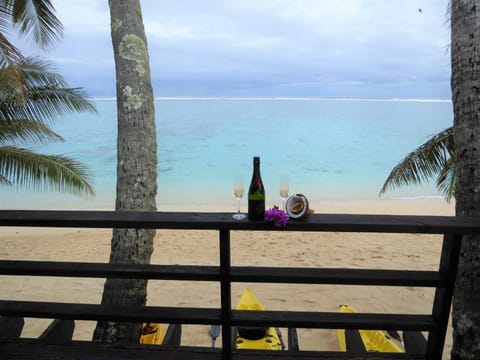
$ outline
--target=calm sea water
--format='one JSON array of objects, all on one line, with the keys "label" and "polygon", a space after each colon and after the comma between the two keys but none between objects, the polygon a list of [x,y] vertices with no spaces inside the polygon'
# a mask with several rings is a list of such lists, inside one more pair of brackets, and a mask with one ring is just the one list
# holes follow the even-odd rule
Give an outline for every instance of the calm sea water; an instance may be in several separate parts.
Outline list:
[{"label": "calm sea water", "polygon": [[[376,199],[380,188],[390,171],[405,155],[437,132],[451,125],[453,121],[452,104],[448,101],[345,100],[297,99],[163,99],[155,101],[158,138],[158,203],[160,208],[170,206],[234,206],[233,181],[236,174],[242,175],[247,188],[251,177],[253,156],[261,156],[261,170],[267,193],[267,206],[281,203],[278,191],[280,176],[289,176],[291,193],[303,193],[313,200]],[[112,100],[96,100],[98,114],[75,114],[58,120],[53,128],[65,138],[66,142],[30,147],[39,152],[53,154],[67,154],[87,164],[93,175],[97,196],[92,200],[81,199],[69,194],[37,193],[2,189],[0,208],[58,208],[71,209],[97,208],[114,209],[116,173],[116,103]],[[423,186],[387,193],[386,198],[425,197],[439,196],[433,186]]]}]

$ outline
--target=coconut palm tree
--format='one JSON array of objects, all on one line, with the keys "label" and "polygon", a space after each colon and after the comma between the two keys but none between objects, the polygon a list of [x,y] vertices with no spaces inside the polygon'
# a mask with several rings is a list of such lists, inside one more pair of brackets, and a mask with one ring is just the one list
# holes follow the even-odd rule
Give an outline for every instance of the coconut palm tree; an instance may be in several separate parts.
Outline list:
[{"label": "coconut palm tree", "polygon": [[[480,31],[480,0],[451,0],[451,53],[452,75],[451,81],[454,116],[457,180],[456,185],[456,216],[480,217],[480,126],[479,122],[480,108],[480,93],[479,89],[480,77],[480,55],[479,51]],[[480,328],[480,258],[480,234],[467,234],[462,238],[453,304],[453,343],[451,359],[456,360],[469,360],[480,359],[480,348],[479,344]]]},{"label": "coconut palm tree", "polygon": [[[117,189],[115,211],[156,211],[157,175],[157,149],[154,105],[147,45],[141,9],[140,0],[110,0],[111,31],[112,43],[116,67],[118,136],[117,143]],[[123,229],[115,228],[112,233],[110,263],[149,263],[153,249],[154,229]],[[147,281],[142,279],[118,279],[108,278],[105,283],[102,301],[102,305],[122,305],[141,306],[147,303]],[[104,342],[130,342],[137,343],[141,333],[141,324],[99,321],[95,330],[94,340]]]},{"label": "coconut palm tree", "polygon": [[73,159],[63,156],[41,155],[20,147],[27,141],[44,142],[53,140],[62,141],[61,137],[50,129],[49,125],[57,117],[69,112],[86,111],[95,111],[93,104],[86,100],[81,90],[69,87],[60,75],[51,70],[51,65],[39,59],[23,57],[19,50],[8,40],[6,33],[12,29],[18,30],[18,34],[30,37],[42,50],[50,47],[60,39],[62,32],[62,25],[55,15],[53,6],[49,0],[0,0],[0,185],[15,185],[19,187],[31,187],[41,190],[51,189],[70,192],[81,195],[92,196],[94,193],[85,167]]},{"label": "coconut palm tree", "polygon": [[386,191],[399,187],[411,185],[419,185],[432,179],[436,179],[436,187],[443,195],[448,202],[454,197],[455,189],[455,168],[456,168],[454,135],[453,127],[449,127],[435,135],[409,154],[393,168],[382,187],[379,194],[381,197]]}]

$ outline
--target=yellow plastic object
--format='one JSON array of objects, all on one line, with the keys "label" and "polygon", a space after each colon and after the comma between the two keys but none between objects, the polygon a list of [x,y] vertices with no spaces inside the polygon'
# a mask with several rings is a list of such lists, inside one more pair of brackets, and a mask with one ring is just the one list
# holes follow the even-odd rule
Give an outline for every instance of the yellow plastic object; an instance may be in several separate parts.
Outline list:
[{"label": "yellow plastic object", "polygon": [[[271,327],[265,328],[259,327],[257,328],[243,328],[237,330],[236,341],[236,348],[239,349],[264,350],[283,350],[284,347],[279,334],[275,328]],[[266,310],[261,303],[256,297],[252,290],[248,288],[246,288],[243,293],[236,308],[237,310],[258,311]],[[240,331],[243,334],[248,333],[255,334],[254,339],[240,336]],[[259,338],[258,334],[265,334]]]},{"label": "yellow plastic object", "polygon": [[[379,330],[359,330],[359,333],[366,350],[369,352],[382,352],[399,353],[404,352],[403,348],[393,340],[388,337],[383,331]],[[345,334],[345,329],[338,329],[337,333],[339,345],[341,351],[347,351],[346,343]],[[347,305],[340,305],[339,311],[343,313],[357,313],[354,309]]]},{"label": "yellow plastic object", "polygon": [[250,288],[246,288],[242,294],[242,295],[236,308],[238,310],[255,310],[260,311],[265,310],[264,306],[261,303]]},{"label": "yellow plastic object", "polygon": [[156,323],[144,323],[142,329],[142,334],[139,341],[141,345],[142,344],[162,345],[166,334],[166,329],[164,325]]}]

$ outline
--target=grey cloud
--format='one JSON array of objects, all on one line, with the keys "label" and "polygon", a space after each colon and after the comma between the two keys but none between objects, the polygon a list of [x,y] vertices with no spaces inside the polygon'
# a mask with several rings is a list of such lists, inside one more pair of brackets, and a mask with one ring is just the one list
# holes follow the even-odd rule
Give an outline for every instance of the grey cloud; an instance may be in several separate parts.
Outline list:
[{"label": "grey cloud", "polygon": [[[327,8],[324,1],[310,0],[251,0],[235,1],[213,0],[198,1],[194,0],[171,1],[143,0],[142,5],[147,34],[154,85],[157,93],[163,96],[232,96],[236,94],[243,96],[298,96],[449,97],[449,60],[446,48],[449,40],[446,13],[448,0],[410,0],[396,1],[374,0],[345,0],[341,2],[330,2]],[[51,56],[58,60],[59,66],[68,79],[75,81],[71,86],[84,86],[91,95],[114,95],[99,92],[113,91],[114,75],[113,57],[109,35],[103,22],[109,21],[107,2],[94,1],[88,18],[82,15],[82,6],[75,7],[76,16],[67,16],[65,20],[66,34],[64,42]],[[61,2],[63,14],[69,9],[71,2]],[[83,32],[82,27],[90,27],[98,32]]]}]

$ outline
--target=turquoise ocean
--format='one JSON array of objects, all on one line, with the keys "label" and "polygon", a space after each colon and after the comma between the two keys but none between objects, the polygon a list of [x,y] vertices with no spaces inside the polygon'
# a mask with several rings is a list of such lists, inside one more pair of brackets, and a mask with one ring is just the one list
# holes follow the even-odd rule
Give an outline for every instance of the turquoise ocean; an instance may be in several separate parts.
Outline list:
[{"label": "turquoise ocean", "polygon": [[[378,200],[378,193],[390,171],[403,157],[434,134],[452,125],[453,121],[452,103],[446,100],[321,99],[314,98],[290,99],[161,99],[155,100],[158,143],[158,191],[157,202],[160,209],[187,209],[207,206],[213,208],[235,207],[233,184],[236,175],[242,175],[247,190],[251,178],[253,156],[261,156],[261,172],[267,194],[267,206],[281,203],[278,189],[281,176],[289,176],[291,193],[303,193],[312,201],[331,200]],[[83,199],[73,195],[50,192],[46,193],[4,188],[0,192],[0,209],[114,209],[116,170],[116,101],[111,99],[96,99],[97,114],[87,113],[73,114],[57,120],[53,126],[66,142],[27,146],[35,151],[47,154],[65,154],[83,162],[90,170],[97,195],[94,199]],[[384,199],[400,199],[440,197],[432,184],[419,187],[412,187],[386,193]]]}]

